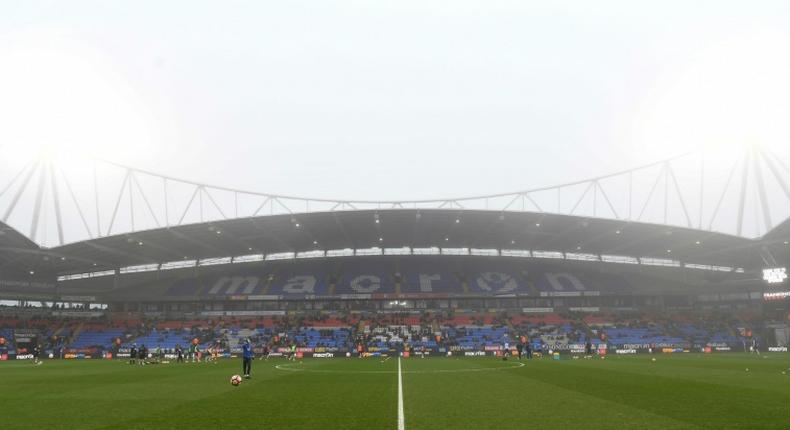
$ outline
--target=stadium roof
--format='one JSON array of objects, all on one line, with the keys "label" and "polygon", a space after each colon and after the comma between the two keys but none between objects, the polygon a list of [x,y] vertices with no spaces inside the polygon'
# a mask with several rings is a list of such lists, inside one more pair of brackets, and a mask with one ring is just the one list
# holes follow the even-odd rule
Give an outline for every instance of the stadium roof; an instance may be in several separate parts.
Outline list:
[{"label": "stadium roof", "polygon": [[338,249],[426,247],[537,250],[644,257],[677,260],[682,262],[754,269],[788,260],[790,247],[784,242],[790,235],[790,222],[785,222],[763,238],[756,240],[719,233],[662,225],[605,219],[540,213],[450,209],[388,209],[381,210],[340,211],[242,218],[148,230],[93,239],[52,248],[40,248],[28,239],[4,224],[0,225],[0,273],[27,276],[33,272],[38,276],[98,271],[137,265],[244,255]]}]

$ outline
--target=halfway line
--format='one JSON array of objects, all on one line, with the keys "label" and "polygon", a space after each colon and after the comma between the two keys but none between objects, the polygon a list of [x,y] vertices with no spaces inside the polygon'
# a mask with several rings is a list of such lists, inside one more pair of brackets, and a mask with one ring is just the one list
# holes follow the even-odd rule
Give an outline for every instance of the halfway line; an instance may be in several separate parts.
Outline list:
[{"label": "halfway line", "polygon": [[402,376],[401,365],[401,360],[398,356],[398,409],[397,426],[398,430],[404,430],[405,428],[404,410],[403,401]]}]

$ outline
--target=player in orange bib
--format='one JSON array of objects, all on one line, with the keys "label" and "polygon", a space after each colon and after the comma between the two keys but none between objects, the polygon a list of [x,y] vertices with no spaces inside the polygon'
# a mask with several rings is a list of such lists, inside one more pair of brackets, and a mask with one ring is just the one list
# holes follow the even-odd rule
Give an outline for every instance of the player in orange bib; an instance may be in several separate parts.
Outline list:
[{"label": "player in orange bib", "polygon": [[218,340],[211,351],[212,358],[213,364],[217,364],[219,358],[221,346]]}]

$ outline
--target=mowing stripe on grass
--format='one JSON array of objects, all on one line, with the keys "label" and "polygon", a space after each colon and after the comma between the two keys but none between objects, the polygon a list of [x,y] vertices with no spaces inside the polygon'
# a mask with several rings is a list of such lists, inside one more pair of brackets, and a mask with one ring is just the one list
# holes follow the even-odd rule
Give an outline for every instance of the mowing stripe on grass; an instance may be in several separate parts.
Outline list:
[{"label": "mowing stripe on grass", "polygon": [[405,428],[404,410],[403,403],[402,375],[401,366],[401,360],[399,356],[398,361],[398,403],[397,426],[398,430],[404,430]]}]

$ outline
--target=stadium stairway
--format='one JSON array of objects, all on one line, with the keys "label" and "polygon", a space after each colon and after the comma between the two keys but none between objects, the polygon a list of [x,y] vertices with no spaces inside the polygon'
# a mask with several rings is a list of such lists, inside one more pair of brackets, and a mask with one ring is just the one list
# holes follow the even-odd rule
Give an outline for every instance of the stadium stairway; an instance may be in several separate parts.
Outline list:
[{"label": "stadium stairway", "polygon": [[79,337],[80,333],[83,331],[85,324],[81,321],[72,332],[67,340],[66,344],[69,344]]},{"label": "stadium stairway", "polygon": [[66,323],[59,325],[52,333],[50,337],[55,337],[60,336],[66,327]]},{"label": "stadium stairway", "polygon": [[596,334],[583,318],[578,318],[580,319],[576,320],[577,326],[581,328],[586,338],[587,339],[591,339],[600,338],[600,329]]}]

